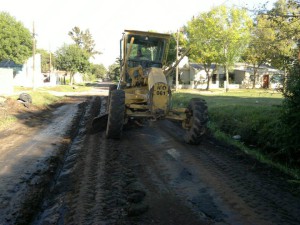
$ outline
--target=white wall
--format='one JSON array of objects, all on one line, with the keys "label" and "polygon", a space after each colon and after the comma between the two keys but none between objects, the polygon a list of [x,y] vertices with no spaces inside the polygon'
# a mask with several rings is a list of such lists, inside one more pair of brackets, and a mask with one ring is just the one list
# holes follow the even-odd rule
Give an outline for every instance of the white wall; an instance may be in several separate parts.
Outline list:
[{"label": "white wall", "polygon": [[0,68],[0,94],[3,95],[7,95],[12,94],[14,90],[13,87],[13,69],[8,69]]},{"label": "white wall", "polygon": [[14,85],[18,86],[31,87],[39,87],[43,86],[43,75],[41,72],[41,56],[40,54],[36,54],[35,57],[35,62],[34,75],[33,72],[33,57],[30,57],[24,64],[22,70],[17,73],[14,78]]}]

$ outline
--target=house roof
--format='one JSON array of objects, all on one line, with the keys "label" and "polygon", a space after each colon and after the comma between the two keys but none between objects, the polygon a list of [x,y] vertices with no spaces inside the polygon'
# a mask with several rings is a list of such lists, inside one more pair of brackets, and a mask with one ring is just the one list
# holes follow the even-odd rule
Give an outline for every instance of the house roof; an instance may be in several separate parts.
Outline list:
[{"label": "house roof", "polygon": [[23,65],[16,64],[14,61],[10,60],[4,60],[0,62],[0,68],[9,68],[20,67]]},{"label": "house roof", "polygon": [[[204,68],[203,64],[193,63],[189,63],[190,66],[195,69],[199,70],[203,70]],[[214,69],[216,68],[216,64],[211,64],[211,67],[209,68]]]}]

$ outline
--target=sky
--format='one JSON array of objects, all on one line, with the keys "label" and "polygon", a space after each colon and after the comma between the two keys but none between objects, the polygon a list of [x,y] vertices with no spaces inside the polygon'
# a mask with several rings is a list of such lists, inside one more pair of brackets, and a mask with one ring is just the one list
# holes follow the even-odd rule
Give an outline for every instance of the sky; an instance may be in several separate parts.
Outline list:
[{"label": "sky", "polygon": [[[126,29],[132,29],[146,31],[150,30],[160,32],[176,32],[176,30],[186,24],[191,18],[209,10],[214,7],[224,4],[228,6],[246,7],[250,9],[257,7],[267,2],[267,0],[180,0],[79,0],[0,0],[0,11],[6,11],[17,20],[23,23],[25,27],[32,31],[34,23],[37,42],[37,48],[41,48],[53,52],[62,47],[64,43],[71,45],[72,41],[68,34],[71,29],[76,26],[83,30],[89,29],[96,44],[95,50],[102,52],[102,54],[94,58],[93,63],[102,64],[107,67],[114,63],[119,54],[119,43],[122,36],[122,32]],[[268,6],[272,6],[275,0],[269,0]]]}]

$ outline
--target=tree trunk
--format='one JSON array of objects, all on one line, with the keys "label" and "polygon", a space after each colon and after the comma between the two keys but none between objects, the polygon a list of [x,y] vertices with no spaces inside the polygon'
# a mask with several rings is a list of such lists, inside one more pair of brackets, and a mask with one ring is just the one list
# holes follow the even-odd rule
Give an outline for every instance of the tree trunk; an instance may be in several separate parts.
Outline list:
[{"label": "tree trunk", "polygon": [[254,77],[253,82],[252,89],[255,89],[256,83],[257,72],[257,68],[254,68]]},{"label": "tree trunk", "polygon": [[226,81],[224,87],[226,92],[230,91],[229,90],[229,74],[227,65],[224,66],[226,77]]},{"label": "tree trunk", "polygon": [[70,85],[72,86],[73,85],[74,75],[71,71],[70,76]]},{"label": "tree trunk", "polygon": [[209,71],[206,71],[207,79],[207,85],[206,90],[209,90],[210,78],[210,76]]}]

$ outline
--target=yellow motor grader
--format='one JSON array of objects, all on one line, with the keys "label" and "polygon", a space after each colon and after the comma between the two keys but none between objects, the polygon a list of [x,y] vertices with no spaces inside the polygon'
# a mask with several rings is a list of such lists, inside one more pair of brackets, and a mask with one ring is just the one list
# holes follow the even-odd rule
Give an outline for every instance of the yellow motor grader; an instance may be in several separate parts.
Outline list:
[{"label": "yellow motor grader", "polygon": [[[122,38],[120,42],[120,67],[121,71],[120,78],[118,85],[112,85],[109,90],[107,115],[106,136],[108,138],[119,139],[122,134],[123,126],[130,120],[150,119],[151,120],[168,119],[182,122],[182,127],[186,130],[185,141],[191,144],[199,144],[206,130],[206,124],[208,119],[206,102],[202,99],[198,98],[191,99],[187,108],[182,108],[172,109],[172,94],[171,89],[168,83],[168,77],[172,68],[166,67],[166,60],[168,51],[170,36],[169,34],[131,30],[125,30]],[[180,63],[178,59],[175,64]]]}]

